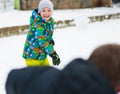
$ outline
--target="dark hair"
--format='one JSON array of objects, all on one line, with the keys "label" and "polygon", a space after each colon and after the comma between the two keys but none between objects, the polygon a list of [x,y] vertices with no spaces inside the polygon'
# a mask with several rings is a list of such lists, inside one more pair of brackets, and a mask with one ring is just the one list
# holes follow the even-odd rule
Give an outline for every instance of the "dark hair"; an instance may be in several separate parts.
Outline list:
[{"label": "dark hair", "polygon": [[101,46],[95,49],[91,55],[88,60],[96,66],[104,75],[110,82],[115,88],[120,85],[120,45],[114,44],[108,44]]}]

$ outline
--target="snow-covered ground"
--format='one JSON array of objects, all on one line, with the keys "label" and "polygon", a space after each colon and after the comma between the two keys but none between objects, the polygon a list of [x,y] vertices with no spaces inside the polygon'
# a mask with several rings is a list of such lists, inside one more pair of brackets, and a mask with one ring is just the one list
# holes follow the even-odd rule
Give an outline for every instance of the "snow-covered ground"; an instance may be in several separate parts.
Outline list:
[{"label": "snow-covered ground", "polygon": [[[59,66],[55,67],[61,69],[73,59],[79,57],[86,59],[87,59],[94,49],[99,46],[104,44],[113,43],[120,44],[120,19],[116,19],[106,20],[102,22],[88,23],[88,19],[87,17],[91,15],[96,15],[114,13],[119,12],[120,14],[120,8],[116,7],[108,8],[101,7],[103,8],[86,9],[66,10],[55,10],[53,16],[56,21],[59,20],[71,19],[75,19],[75,24],[77,25],[73,27],[69,27],[61,29],[55,29],[53,37],[55,41],[55,48],[61,59],[61,63]],[[0,38],[0,45],[1,43],[0,50],[0,61],[1,59],[0,68],[1,71],[0,76],[0,94],[5,94],[5,82],[9,71],[15,68],[20,68],[25,67],[24,59],[22,57],[22,52],[26,35],[20,35],[18,36],[8,37],[4,38]],[[20,25],[29,24],[29,18],[31,14],[31,11],[26,11],[10,10],[12,11],[8,11],[0,12],[0,28],[9,26],[13,26]],[[51,60],[51,58],[49,56],[50,62]],[[52,63],[52,61],[51,64],[53,67]]]},{"label": "snow-covered ground", "polygon": [[[115,6],[111,8],[104,7],[100,8],[96,8],[90,9],[92,8],[84,9],[68,10],[56,10],[53,14],[53,16],[56,22],[58,20],[75,19],[76,20],[86,18],[89,16],[101,15],[106,14],[116,13],[120,13],[120,9],[119,7],[115,7]],[[31,10],[26,11],[12,10],[10,11],[8,11],[0,12],[0,20],[2,23],[1,22],[0,27],[14,26],[18,25],[22,25],[29,24],[29,19],[31,14]]]}]

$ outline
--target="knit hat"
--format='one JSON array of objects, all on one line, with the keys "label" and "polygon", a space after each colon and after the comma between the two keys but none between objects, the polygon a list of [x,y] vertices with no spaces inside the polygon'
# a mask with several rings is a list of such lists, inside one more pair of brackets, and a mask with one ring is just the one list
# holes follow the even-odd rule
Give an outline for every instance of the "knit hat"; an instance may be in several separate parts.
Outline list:
[{"label": "knit hat", "polygon": [[40,13],[42,9],[43,8],[47,7],[50,8],[50,9],[53,13],[53,3],[49,0],[41,0],[38,7],[38,13]]}]

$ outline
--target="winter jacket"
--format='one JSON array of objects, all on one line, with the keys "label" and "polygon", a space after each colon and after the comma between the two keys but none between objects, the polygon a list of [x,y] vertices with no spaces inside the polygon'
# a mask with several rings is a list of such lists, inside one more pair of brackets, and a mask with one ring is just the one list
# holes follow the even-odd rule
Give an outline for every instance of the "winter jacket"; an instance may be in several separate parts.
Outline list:
[{"label": "winter jacket", "polygon": [[53,90],[56,90],[56,93],[54,94],[116,94],[116,93],[112,86],[107,80],[100,72],[97,68],[87,61],[79,58],[77,59],[75,59],[70,62],[62,71],[62,73],[60,77],[61,77],[58,81],[58,86],[56,86],[57,88]]},{"label": "winter jacket", "polygon": [[109,83],[99,71],[90,63],[89,62],[82,59],[76,59],[72,61],[63,69],[61,70],[56,69],[53,67],[42,66],[36,67],[27,67],[25,68],[12,70],[9,74],[7,78],[5,86],[6,88],[6,94],[117,94]]},{"label": "winter jacket", "polygon": [[53,47],[54,46],[50,44],[50,41],[53,41],[52,37],[53,33],[54,21],[52,17],[47,21],[42,18],[42,17],[38,15],[37,10],[36,8],[34,11],[33,9],[32,16],[30,18],[30,28],[27,34],[27,35],[24,47],[23,54],[23,58],[28,59],[43,60],[45,59],[47,55],[49,55],[54,51]]},{"label": "winter jacket", "polygon": [[19,69],[15,69],[10,72],[7,79],[6,84],[6,93],[9,94],[54,94],[53,91],[54,93],[54,88],[58,78],[59,78],[59,73],[61,72],[53,67],[43,66],[39,66],[37,67],[28,67]]}]

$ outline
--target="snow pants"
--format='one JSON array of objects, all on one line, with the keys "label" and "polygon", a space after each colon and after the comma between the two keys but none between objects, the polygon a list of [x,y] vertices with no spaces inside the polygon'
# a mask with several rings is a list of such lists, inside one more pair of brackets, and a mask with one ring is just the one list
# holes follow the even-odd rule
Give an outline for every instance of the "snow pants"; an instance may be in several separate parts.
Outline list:
[{"label": "snow pants", "polygon": [[37,60],[29,59],[25,59],[25,62],[27,66],[50,66],[50,64],[48,58],[44,59],[46,60]]}]

